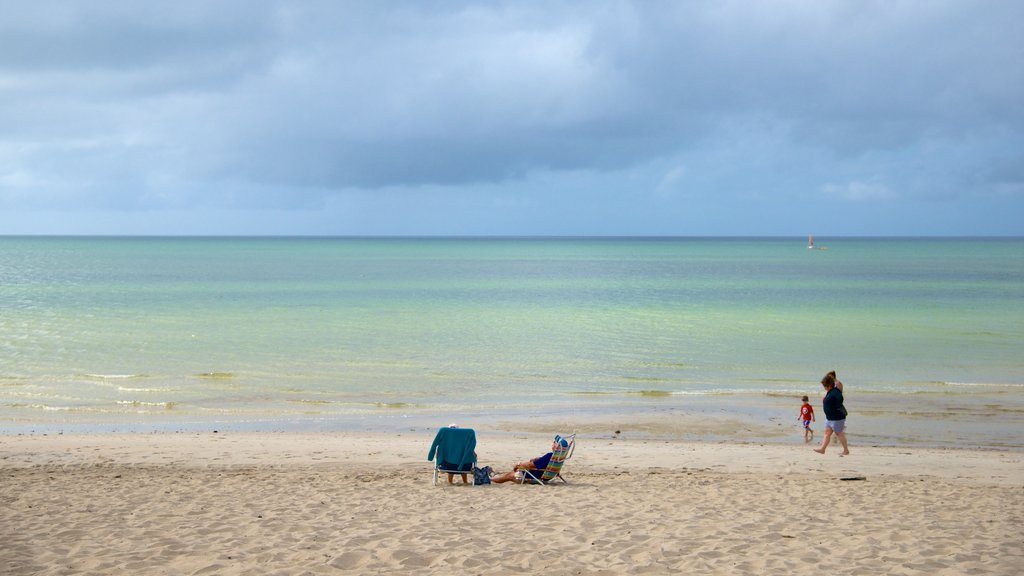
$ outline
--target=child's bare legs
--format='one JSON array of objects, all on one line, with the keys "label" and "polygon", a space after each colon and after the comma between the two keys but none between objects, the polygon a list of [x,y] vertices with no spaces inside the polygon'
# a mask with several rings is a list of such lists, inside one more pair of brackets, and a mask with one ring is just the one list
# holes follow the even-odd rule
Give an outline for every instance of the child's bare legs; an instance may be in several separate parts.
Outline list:
[{"label": "child's bare legs", "polygon": [[[452,473],[448,473],[448,482],[449,484],[453,484],[453,480],[454,474]],[[463,473],[461,477],[463,484],[467,484],[467,474]]]},{"label": "child's bare legs", "polygon": [[809,443],[812,441],[813,437],[813,430],[809,427],[805,427],[804,432],[805,439],[805,443]]},{"label": "child's bare legs", "polygon": [[814,449],[814,451],[824,455],[826,449],[830,442],[831,436],[834,431],[830,428],[826,427],[824,433],[821,445],[817,448]]}]

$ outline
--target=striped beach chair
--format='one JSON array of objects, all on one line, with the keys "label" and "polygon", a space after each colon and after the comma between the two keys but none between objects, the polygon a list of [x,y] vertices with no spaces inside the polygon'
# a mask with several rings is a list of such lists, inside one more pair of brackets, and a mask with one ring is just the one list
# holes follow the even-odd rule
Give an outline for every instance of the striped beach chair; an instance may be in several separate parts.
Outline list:
[{"label": "striped beach chair", "polygon": [[553,451],[547,466],[543,471],[539,470],[525,470],[520,483],[524,483],[541,484],[546,485],[558,479],[564,483],[568,483],[560,473],[565,462],[572,456],[575,445],[575,433],[565,438],[556,436],[559,447]]}]

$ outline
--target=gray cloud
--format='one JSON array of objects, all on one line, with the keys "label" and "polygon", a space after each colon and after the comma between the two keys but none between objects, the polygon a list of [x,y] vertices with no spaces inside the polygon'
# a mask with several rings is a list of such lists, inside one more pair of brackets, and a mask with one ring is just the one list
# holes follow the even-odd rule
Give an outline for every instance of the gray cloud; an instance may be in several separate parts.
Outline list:
[{"label": "gray cloud", "polygon": [[[1024,15],[1021,3],[885,2],[489,3],[439,2],[338,2],[33,3],[2,3],[0,27],[0,205],[19,209],[74,208],[105,209],[322,207],[340,195],[443,187],[468,194],[500,185],[504,197],[522,195],[552,174],[603,175],[633,197],[642,181],[653,203],[686,198],[735,203],[753,195],[797,199],[824,193],[840,201],[881,202],[901,198],[1018,195],[1023,119],[1024,46],[1015,28]],[[586,189],[566,193],[565,205],[586,203]]]}]

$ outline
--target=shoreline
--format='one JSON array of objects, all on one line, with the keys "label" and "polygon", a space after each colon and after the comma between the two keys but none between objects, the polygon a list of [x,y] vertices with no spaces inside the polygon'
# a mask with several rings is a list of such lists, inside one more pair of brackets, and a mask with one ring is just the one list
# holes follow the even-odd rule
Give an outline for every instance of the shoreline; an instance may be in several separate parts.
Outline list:
[{"label": "shoreline", "polygon": [[[656,441],[736,442],[788,446],[802,441],[802,430],[796,417],[799,400],[786,396],[762,397],[654,397],[626,404],[596,403],[580,405],[554,404],[543,408],[506,406],[415,409],[409,406],[391,407],[355,414],[242,414],[207,417],[142,414],[133,418],[122,414],[112,420],[0,422],[0,436],[69,435],[206,433],[214,430],[242,433],[338,434],[343,433],[412,433],[430,431],[451,422],[478,429],[510,434],[556,430],[609,438],[619,436]],[[998,417],[992,416],[993,406],[980,399],[950,405],[938,412],[931,403],[919,407],[923,412],[919,416],[899,404],[866,398],[862,395],[846,402],[850,412],[847,435],[853,445],[924,448],[1002,450],[1024,453],[1024,408],[1016,400],[998,409]],[[825,423],[821,417],[812,426],[819,440]]]}]

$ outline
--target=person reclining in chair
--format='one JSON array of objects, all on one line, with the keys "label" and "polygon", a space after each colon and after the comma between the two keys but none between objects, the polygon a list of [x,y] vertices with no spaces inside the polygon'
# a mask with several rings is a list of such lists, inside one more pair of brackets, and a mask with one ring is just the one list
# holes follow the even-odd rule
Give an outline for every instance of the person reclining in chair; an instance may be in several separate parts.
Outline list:
[{"label": "person reclining in chair", "polygon": [[557,435],[551,446],[551,450],[545,454],[531,460],[515,463],[512,470],[492,477],[490,482],[499,484],[514,481],[522,481],[526,469],[532,471],[533,475],[539,478],[548,465],[554,451],[560,448],[568,448],[568,442]]}]

